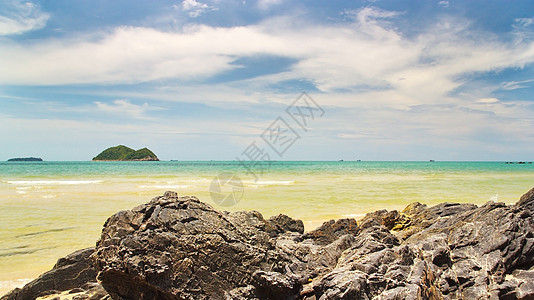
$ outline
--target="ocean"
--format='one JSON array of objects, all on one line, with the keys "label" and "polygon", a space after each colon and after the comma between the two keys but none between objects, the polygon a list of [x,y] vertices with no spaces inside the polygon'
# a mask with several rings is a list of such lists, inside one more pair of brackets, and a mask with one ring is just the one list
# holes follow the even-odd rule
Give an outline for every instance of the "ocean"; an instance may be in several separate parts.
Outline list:
[{"label": "ocean", "polygon": [[222,211],[255,210],[267,217],[281,213],[303,220],[308,231],[327,220],[348,217],[359,218],[369,212],[381,209],[401,210],[408,204],[416,201],[431,205],[443,202],[466,202],[481,204],[490,201],[513,203],[524,193],[534,186],[534,164],[507,164],[503,162],[327,162],[304,161],[275,162],[248,170],[238,161],[201,161],[195,162],[162,161],[154,162],[0,162],[0,296],[15,287],[20,286],[52,267],[57,259],[78,249],[93,246],[98,239],[103,224],[108,217],[118,211],[135,207],[168,190],[176,191],[180,195],[193,195]]}]

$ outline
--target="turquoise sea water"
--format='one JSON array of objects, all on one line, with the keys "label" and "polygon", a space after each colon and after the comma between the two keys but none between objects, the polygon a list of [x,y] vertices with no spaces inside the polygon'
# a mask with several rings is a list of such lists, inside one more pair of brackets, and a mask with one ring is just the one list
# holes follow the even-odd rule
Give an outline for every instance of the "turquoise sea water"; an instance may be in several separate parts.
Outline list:
[{"label": "turquoise sea water", "polygon": [[[169,190],[175,191],[182,195],[193,195],[221,210],[257,210],[266,217],[281,213],[303,220],[308,230],[331,218],[352,217],[358,218],[368,212],[380,209],[402,209],[411,202],[417,201],[431,205],[443,202],[467,202],[482,204],[490,200],[511,203],[516,202],[520,196],[534,186],[534,164],[506,164],[502,162],[274,162],[255,178],[245,170],[239,162],[188,162],[162,161],[155,162],[0,162],[0,295],[51,268],[58,258],[78,249],[94,245],[106,218],[120,210],[129,209]],[[239,175],[244,193],[236,205],[228,207],[219,206],[210,198],[210,189],[213,179],[222,172]],[[232,193],[232,186],[222,186],[221,194]]]}]

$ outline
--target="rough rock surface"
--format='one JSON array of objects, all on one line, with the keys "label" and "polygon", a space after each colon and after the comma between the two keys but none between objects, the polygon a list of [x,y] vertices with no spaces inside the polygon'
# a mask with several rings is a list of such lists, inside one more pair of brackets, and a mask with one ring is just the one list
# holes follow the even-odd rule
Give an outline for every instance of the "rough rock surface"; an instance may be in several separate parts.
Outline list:
[{"label": "rough rock surface", "polygon": [[411,204],[402,212],[381,210],[367,215],[357,223],[353,218],[326,222],[314,231],[303,233],[302,222],[283,215],[265,219],[257,212],[219,212],[194,197],[179,197],[173,192],[168,192],[139,207],[113,215],[107,220],[95,250],[91,256],[98,280],[113,299],[411,299],[534,299],[534,188],[513,205],[490,202],[480,207],[470,204],[444,203],[431,207],[418,203]]},{"label": "rough rock surface", "polygon": [[[39,277],[26,285],[21,289],[15,289],[1,298],[3,300],[32,300],[41,297],[53,299],[72,298],[75,293],[78,299],[89,299],[93,300],[104,299],[110,299],[105,291],[96,280],[96,271],[93,266],[93,262],[90,257],[94,252],[94,248],[89,248],[80,250],[59,259],[53,269],[43,274]],[[62,292],[66,292],[64,297],[58,296]]]},{"label": "rough rock surface", "polygon": [[[294,230],[300,235],[303,231],[302,222],[293,220],[285,216],[278,216],[267,222],[258,212],[221,213],[194,197],[178,197],[172,192],[167,192],[164,196],[154,198],[150,203],[137,207],[130,211],[122,211],[109,218],[104,226],[101,239],[97,244],[97,250],[94,255],[96,268],[99,272],[98,277],[104,287],[114,299],[221,299],[232,293],[247,293],[250,289],[259,297],[265,298],[272,294],[298,294],[298,286],[294,278],[284,275],[286,266],[291,262],[291,258],[275,248],[276,238],[282,232]],[[237,288],[247,288],[242,291],[232,291]]]}]

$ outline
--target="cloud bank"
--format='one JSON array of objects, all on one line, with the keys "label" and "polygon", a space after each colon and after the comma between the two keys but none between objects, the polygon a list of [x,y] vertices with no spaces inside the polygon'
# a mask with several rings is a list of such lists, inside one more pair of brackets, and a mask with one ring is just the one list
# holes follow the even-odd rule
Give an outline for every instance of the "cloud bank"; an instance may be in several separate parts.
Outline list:
[{"label": "cloud bank", "polygon": [[[446,19],[435,24],[417,36],[408,38],[390,23],[397,13],[366,7],[353,13],[353,20],[348,23],[318,26],[305,23],[289,27],[285,25],[295,20],[278,18],[255,25],[226,28],[201,25],[190,25],[177,32],[167,32],[145,27],[120,27],[97,38],[91,36],[58,40],[39,40],[29,44],[5,43],[0,47],[0,66],[12,71],[0,73],[0,83],[5,84],[25,84],[36,85],[134,83],[173,78],[189,81],[202,80],[238,68],[233,63],[237,58],[264,55],[287,57],[297,61],[292,69],[278,75],[279,80],[304,79],[314,83],[320,91],[329,92],[341,89],[358,90],[363,86],[375,89],[395,90],[398,94],[399,101],[436,95],[443,96],[462,84],[461,76],[465,74],[501,70],[505,68],[520,68],[534,61],[534,43],[530,40],[512,43],[491,38],[491,34],[481,33]],[[188,2],[184,1],[184,5],[191,9],[198,7]]]},{"label": "cloud bank", "polygon": [[[415,32],[407,33],[400,21],[406,13],[369,6],[343,12],[341,17],[330,22],[312,22],[298,14],[276,15],[251,24],[239,26],[221,26],[193,23],[174,29],[127,25],[107,28],[103,31],[58,37],[27,40],[6,39],[0,45],[0,70],[0,85],[15,87],[29,86],[47,88],[75,86],[78,93],[91,96],[91,101],[69,111],[88,109],[90,117],[104,123],[118,123],[111,116],[119,116],[122,122],[149,122],[153,137],[173,132],[187,140],[192,137],[221,136],[226,128],[237,150],[250,143],[250,137],[261,133],[304,86],[327,112],[324,121],[311,131],[320,145],[338,145],[339,151],[362,152],[375,159],[390,157],[413,159],[417,153],[441,153],[449,159],[465,158],[474,159],[484,148],[489,158],[512,153],[527,153],[534,142],[533,104],[528,97],[506,97],[507,92],[529,90],[534,78],[512,77],[502,80],[481,80],[477,78],[495,76],[506,70],[523,70],[532,66],[534,59],[533,22],[531,18],[517,18],[506,33],[498,35],[476,26],[468,19],[442,13]],[[196,20],[216,8],[211,4],[188,0],[173,8]],[[283,4],[278,1],[261,1],[254,5],[261,11],[269,11]],[[451,5],[448,1],[435,2],[436,9],[448,11]],[[49,17],[34,7],[33,19]],[[275,61],[281,65],[269,72],[257,72],[272,66]],[[180,119],[171,115],[179,104]],[[210,107],[225,111],[218,114],[210,111]],[[46,117],[46,123],[55,123]],[[199,111],[210,113],[201,116]]]}]

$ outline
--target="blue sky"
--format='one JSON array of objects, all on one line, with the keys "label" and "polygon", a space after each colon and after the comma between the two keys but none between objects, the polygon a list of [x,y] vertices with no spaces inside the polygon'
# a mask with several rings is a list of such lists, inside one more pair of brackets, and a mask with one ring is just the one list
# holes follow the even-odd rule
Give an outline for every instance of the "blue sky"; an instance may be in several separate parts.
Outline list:
[{"label": "blue sky", "polygon": [[[350,1],[222,1],[60,0],[26,1],[2,0],[0,7],[0,160],[22,156],[39,156],[46,160],[88,160],[107,147],[122,144],[135,148],[148,147],[165,160],[233,160],[254,142],[277,160],[534,160],[534,2],[530,0],[504,1],[404,1],[400,0]],[[300,138],[278,157],[260,136],[279,117],[285,118]],[[285,110],[304,91],[324,110],[324,115],[311,119],[305,131],[292,122]]]}]

